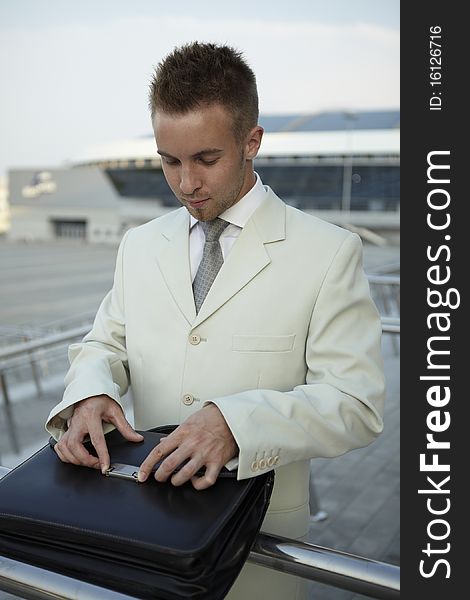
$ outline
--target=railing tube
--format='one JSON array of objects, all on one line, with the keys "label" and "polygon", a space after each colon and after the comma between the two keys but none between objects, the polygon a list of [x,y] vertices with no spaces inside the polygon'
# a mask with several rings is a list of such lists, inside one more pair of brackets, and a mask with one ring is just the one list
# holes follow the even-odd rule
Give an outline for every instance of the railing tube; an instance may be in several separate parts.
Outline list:
[{"label": "railing tube", "polygon": [[301,577],[365,595],[382,600],[391,600],[400,598],[400,568],[397,566],[312,544],[265,534],[259,534],[249,557],[250,562]]},{"label": "railing tube", "polygon": [[28,600],[98,600],[131,600],[133,597],[72,578],[11,559],[0,555],[0,589]]},{"label": "railing tube", "polygon": [[[260,533],[247,561],[252,563],[304,578],[365,595],[380,600],[395,600],[400,597],[399,586],[400,569],[396,566],[323,547]],[[0,556],[0,589],[31,600],[61,599],[94,600],[128,600],[128,596],[17,561]]]},{"label": "railing tube", "polygon": [[10,471],[11,469],[8,468],[0,465],[0,479]]}]

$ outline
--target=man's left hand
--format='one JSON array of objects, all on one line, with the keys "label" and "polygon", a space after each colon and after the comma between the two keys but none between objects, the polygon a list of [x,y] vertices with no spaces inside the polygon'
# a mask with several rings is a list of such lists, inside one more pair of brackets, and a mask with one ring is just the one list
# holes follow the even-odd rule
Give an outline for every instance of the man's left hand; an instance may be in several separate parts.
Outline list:
[{"label": "man's left hand", "polygon": [[[138,476],[139,482],[144,482],[150,474],[155,464],[164,459],[155,473],[155,479],[160,482],[166,482],[171,476],[171,483],[177,487],[190,480],[194,488],[198,490],[206,489],[216,482],[218,474],[224,465],[238,454],[238,447],[232,434],[221,412],[215,404],[209,404],[192,415],[168,436],[162,439],[159,443],[149,454],[140,467]],[[201,476],[196,476],[197,471],[205,466],[205,474]],[[187,460],[178,472],[172,473]]]}]

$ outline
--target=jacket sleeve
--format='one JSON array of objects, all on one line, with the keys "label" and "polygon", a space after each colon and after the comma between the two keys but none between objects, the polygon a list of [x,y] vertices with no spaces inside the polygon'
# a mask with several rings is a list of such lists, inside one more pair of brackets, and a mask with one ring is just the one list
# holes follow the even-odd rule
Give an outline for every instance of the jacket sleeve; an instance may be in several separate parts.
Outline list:
[{"label": "jacket sleeve", "polygon": [[240,449],[238,460],[238,479],[251,477],[271,468],[310,458],[339,456],[349,450],[368,445],[383,429],[382,415],[384,395],[384,379],[380,345],[381,339],[381,320],[370,296],[368,283],[362,268],[362,244],[356,234],[346,237],[335,255],[325,276],[311,316],[305,350],[307,373],[305,383],[285,392],[268,389],[251,390],[211,400],[219,407],[231,430]]},{"label": "jacket sleeve", "polygon": [[[123,254],[128,232],[121,241],[117,256],[113,287],[103,300],[97,312],[92,329],[80,343],[72,344],[69,348],[69,359],[71,366],[65,378],[65,391],[62,401],[52,409],[46,423],[46,429],[55,439],[59,439],[66,430],[67,419],[72,415],[74,404],[88,397],[105,394],[121,404],[120,399],[127,391],[129,384],[129,377],[126,345],[123,291]],[[105,434],[115,427],[111,425],[104,425]]]}]

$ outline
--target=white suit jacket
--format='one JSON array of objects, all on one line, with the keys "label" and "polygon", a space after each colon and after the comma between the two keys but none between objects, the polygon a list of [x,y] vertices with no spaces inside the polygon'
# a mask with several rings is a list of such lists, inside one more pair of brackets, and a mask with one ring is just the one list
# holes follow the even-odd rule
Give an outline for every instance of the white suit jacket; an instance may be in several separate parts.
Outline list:
[{"label": "white suit jacket", "polygon": [[362,248],[358,236],[286,205],[269,189],[265,200],[250,218],[223,265],[197,316],[192,293],[189,256],[189,214],[184,207],[127,232],[119,247],[113,287],[100,306],[91,332],[80,343],[70,346],[71,367],[66,377],[64,400],[51,411],[46,429],[58,440],[77,400],[104,393],[119,402],[131,383],[136,429],[180,423],[210,400],[219,406],[239,446],[238,478],[247,478],[276,467],[275,487],[263,530],[282,535],[299,538],[307,533],[309,458],[332,457],[371,442],[381,432],[384,385],[380,351],[381,326],[362,268]]}]

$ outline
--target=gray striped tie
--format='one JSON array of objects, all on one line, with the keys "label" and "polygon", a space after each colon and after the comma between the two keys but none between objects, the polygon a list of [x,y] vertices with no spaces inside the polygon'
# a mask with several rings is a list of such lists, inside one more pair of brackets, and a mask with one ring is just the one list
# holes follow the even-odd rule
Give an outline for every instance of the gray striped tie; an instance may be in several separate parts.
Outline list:
[{"label": "gray striped tie", "polygon": [[205,234],[205,242],[202,259],[197,271],[193,284],[193,290],[197,314],[223,262],[223,257],[219,241],[220,236],[229,223],[219,218],[209,221],[199,221]]}]

